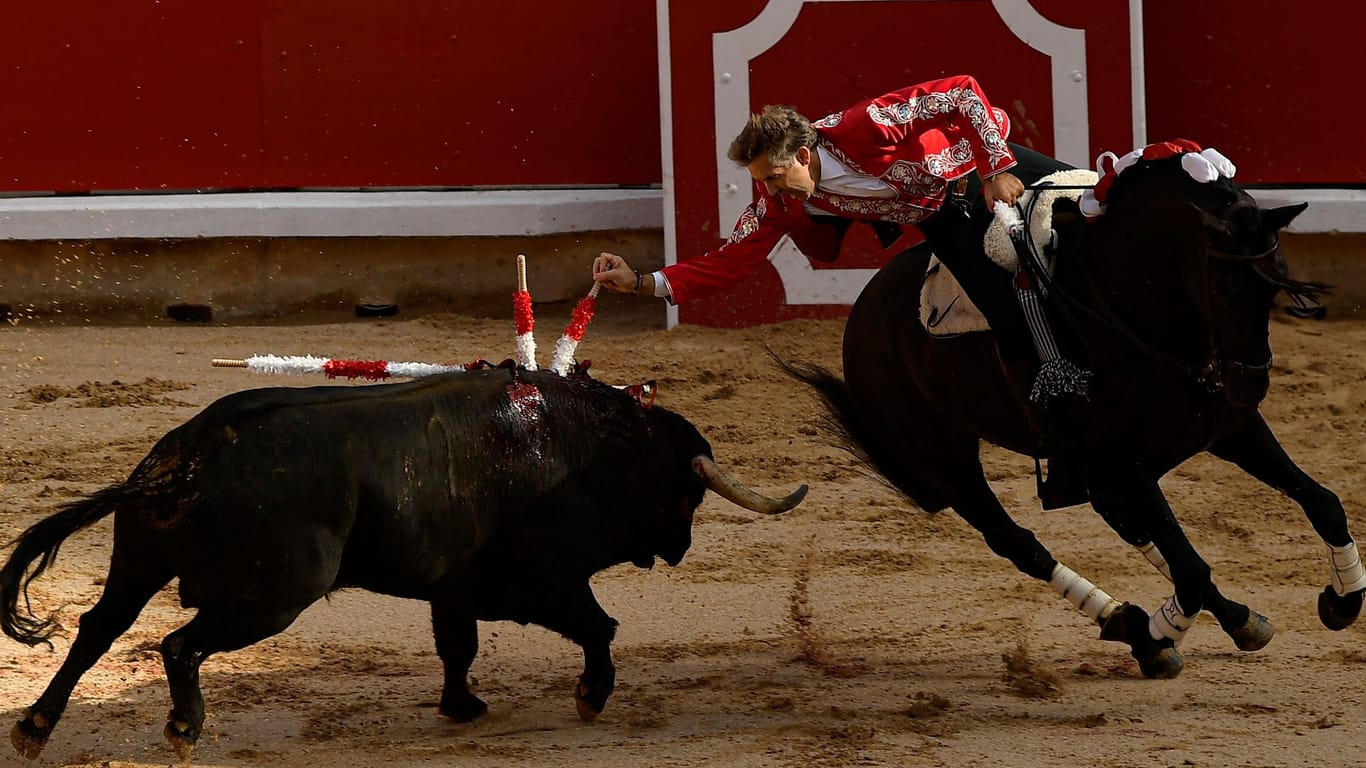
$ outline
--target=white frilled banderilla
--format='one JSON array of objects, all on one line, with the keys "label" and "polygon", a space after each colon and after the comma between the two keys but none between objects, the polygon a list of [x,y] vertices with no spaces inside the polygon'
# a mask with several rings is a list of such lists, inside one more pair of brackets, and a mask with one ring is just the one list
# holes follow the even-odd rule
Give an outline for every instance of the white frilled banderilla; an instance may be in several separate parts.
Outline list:
[{"label": "white frilled banderilla", "polygon": [[[468,364],[434,363],[332,358],[309,355],[286,356],[267,354],[238,359],[217,358],[211,362],[214,367],[244,368],[258,373],[277,374],[322,374],[328,378],[363,379],[375,381],[393,378],[417,378],[447,373],[467,371],[490,366],[482,357]],[[548,369],[560,376],[566,376],[574,365],[577,347],[594,315],[600,285],[595,283],[586,296],[577,303],[569,321],[556,343]],[[525,256],[519,254],[517,262],[518,274],[518,289],[513,295],[516,336],[514,360],[517,366],[529,370],[537,370],[538,364],[535,358],[534,319],[531,296],[526,285]]]}]

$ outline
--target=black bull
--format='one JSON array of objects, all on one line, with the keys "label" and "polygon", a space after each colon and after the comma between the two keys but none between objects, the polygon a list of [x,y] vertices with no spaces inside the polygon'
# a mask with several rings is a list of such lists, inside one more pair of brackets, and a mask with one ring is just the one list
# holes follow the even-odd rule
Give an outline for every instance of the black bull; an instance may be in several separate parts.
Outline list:
[{"label": "black bull", "polygon": [[182,605],[198,610],[192,620],[166,637],[160,646],[173,704],[165,734],[183,755],[195,744],[205,717],[198,667],[212,653],[239,649],[283,631],[308,606],[333,590],[350,587],[430,602],[436,648],[445,668],[440,710],[455,721],[476,718],[487,708],[467,687],[467,672],[477,652],[477,620],[508,620],[545,626],[582,646],[585,667],[574,694],[579,714],[588,720],[601,710],[615,683],[610,647],[617,623],[597,604],[588,579],[599,570],[627,561],[648,568],[658,556],[675,566],[690,546],[692,518],[708,487],[755,511],[780,512],[800,502],[805,485],[784,499],[766,499],[734,482],[714,465],[709,444],[688,420],[663,408],[643,408],[633,397],[582,376],[567,378],[504,368],[370,387],[268,388],[229,394],[162,438],[124,481],[64,507],[21,533],[0,575],[0,627],[12,638],[31,645],[48,642],[56,622],[18,611],[28,584],[50,566],[61,543],[72,534],[114,513],[114,548],[103,595],[84,616],[63,666],[11,733],[17,751],[34,758],[46,743],[78,680],[133,622],[150,597],[177,577]]}]

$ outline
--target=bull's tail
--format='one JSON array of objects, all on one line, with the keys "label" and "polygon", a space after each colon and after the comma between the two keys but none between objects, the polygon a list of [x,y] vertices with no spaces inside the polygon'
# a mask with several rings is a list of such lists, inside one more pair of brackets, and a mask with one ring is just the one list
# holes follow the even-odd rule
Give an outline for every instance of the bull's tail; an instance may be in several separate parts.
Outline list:
[{"label": "bull's tail", "polygon": [[929,487],[907,462],[905,453],[886,442],[889,433],[885,426],[870,420],[878,418],[859,408],[846,383],[825,368],[812,364],[787,362],[774,355],[778,363],[788,374],[810,386],[822,399],[828,411],[827,426],[835,435],[841,446],[847,449],[859,460],[874,470],[889,487],[926,511],[935,512],[948,506],[941,493]]},{"label": "bull's tail", "polygon": [[[46,570],[54,561],[61,545],[69,536],[97,522],[115,511],[125,495],[123,486],[118,485],[102,490],[84,499],[64,505],[59,511],[37,522],[22,533],[10,545],[15,549],[0,571],[0,630],[10,637],[27,645],[50,644],[50,639],[58,629],[53,617],[39,618],[31,614],[27,592],[28,585]],[[19,603],[21,595],[24,601],[24,612],[20,614]]]}]

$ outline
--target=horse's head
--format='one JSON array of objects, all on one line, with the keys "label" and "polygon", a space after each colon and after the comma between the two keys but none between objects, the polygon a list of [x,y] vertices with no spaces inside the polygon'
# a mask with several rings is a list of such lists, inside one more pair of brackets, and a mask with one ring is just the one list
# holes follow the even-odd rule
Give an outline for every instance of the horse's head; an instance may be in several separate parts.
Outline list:
[{"label": "horse's head", "polygon": [[1115,302],[1158,347],[1177,360],[1212,390],[1223,390],[1232,401],[1245,404],[1259,401],[1268,387],[1271,358],[1267,326],[1277,293],[1284,291],[1298,302],[1326,290],[1324,285],[1291,279],[1280,245],[1279,232],[1308,207],[1304,204],[1265,209],[1227,176],[1206,182],[1197,181],[1183,168],[1179,156],[1130,166],[1114,180],[1095,244],[1093,270],[1101,271],[1100,263],[1125,262],[1118,268],[1132,284],[1126,298],[1121,282],[1110,283]]}]

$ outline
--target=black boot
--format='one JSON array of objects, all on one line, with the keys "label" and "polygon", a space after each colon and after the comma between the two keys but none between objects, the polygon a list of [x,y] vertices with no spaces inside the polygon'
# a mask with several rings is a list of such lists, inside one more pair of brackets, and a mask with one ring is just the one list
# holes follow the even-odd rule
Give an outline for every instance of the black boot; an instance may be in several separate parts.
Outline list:
[{"label": "black boot", "polygon": [[1045,477],[1036,459],[1037,490],[1043,509],[1050,510],[1087,503],[1090,499],[1087,485],[1086,456],[1081,439],[1082,420],[1086,403],[1080,396],[1064,396],[1050,400],[1045,407],[1045,434],[1042,452],[1047,458],[1047,472]]}]

